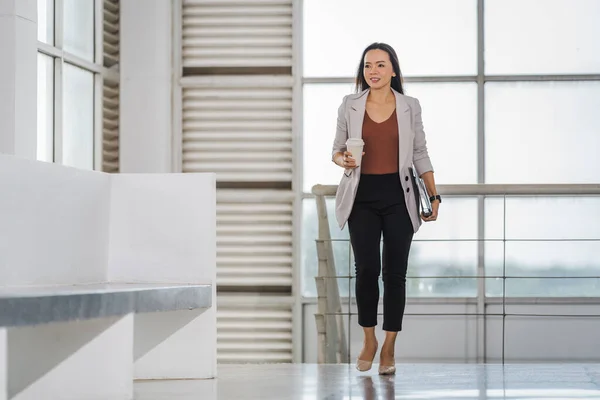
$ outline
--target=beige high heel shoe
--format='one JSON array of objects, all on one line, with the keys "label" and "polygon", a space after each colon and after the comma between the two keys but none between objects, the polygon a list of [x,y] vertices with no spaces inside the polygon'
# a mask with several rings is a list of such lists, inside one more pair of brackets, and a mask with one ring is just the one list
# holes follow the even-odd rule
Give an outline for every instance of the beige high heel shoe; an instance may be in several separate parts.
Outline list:
[{"label": "beige high heel shoe", "polygon": [[356,365],[356,369],[361,372],[364,372],[370,370],[372,367],[373,362],[371,361],[367,361],[361,360],[357,358]]},{"label": "beige high heel shoe", "polygon": [[380,364],[378,369],[379,375],[394,375],[396,371],[395,363],[395,359],[393,359],[393,364],[390,366],[385,366]]},{"label": "beige high heel shoe", "polygon": [[378,345],[377,341],[376,343],[376,349],[372,360],[370,361],[360,360],[362,359],[357,358],[356,365],[356,369],[361,372],[369,371],[372,367],[373,361],[377,353]]}]

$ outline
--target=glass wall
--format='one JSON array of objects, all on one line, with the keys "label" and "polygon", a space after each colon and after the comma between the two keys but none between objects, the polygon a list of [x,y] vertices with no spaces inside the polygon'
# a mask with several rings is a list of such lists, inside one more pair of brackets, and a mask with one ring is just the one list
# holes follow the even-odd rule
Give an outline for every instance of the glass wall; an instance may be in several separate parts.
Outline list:
[{"label": "glass wall", "polygon": [[[596,115],[600,109],[600,41],[600,26],[595,22],[600,14],[600,2],[593,0],[382,0],[372,7],[357,0],[303,0],[303,191],[302,292],[305,297],[316,297],[317,256],[316,251],[317,224],[316,205],[310,189],[316,184],[338,184],[343,171],[330,160],[338,109],[344,95],[353,92],[353,80],[363,48],[375,41],[387,42],[396,48],[405,80],[406,94],[419,99],[437,184],[571,184],[600,182],[600,158],[595,153],[600,147],[600,123]],[[486,292],[488,296],[548,297],[600,297],[600,230],[591,222],[600,218],[600,197],[573,196],[445,197],[438,222],[424,224],[413,242],[409,266],[408,295],[414,297],[476,297],[480,264],[484,264]],[[335,222],[334,199],[327,199],[337,267],[339,276],[353,276],[354,268],[347,230],[340,231]],[[346,278],[339,278],[341,295],[354,291]]]}]

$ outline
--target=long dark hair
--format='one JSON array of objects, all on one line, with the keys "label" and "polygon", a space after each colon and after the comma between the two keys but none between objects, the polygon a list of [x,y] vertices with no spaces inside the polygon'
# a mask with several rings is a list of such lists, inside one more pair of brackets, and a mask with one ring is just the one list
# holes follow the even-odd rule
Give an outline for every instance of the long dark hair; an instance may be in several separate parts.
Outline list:
[{"label": "long dark hair", "polygon": [[397,55],[394,49],[389,45],[385,43],[375,42],[370,45],[363,51],[356,74],[356,92],[360,92],[369,88],[369,86],[364,75],[364,59],[368,51],[376,49],[382,50],[388,53],[391,62],[396,76],[391,79],[391,87],[399,93],[404,94],[403,81]]}]

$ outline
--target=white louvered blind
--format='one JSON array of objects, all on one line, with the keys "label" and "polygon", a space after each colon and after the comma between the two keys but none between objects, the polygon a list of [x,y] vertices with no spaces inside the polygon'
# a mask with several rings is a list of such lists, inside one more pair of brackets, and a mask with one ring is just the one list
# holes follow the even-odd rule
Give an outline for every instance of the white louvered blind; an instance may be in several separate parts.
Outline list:
[{"label": "white louvered blind", "polygon": [[292,182],[292,80],[290,76],[212,76],[185,78],[183,84],[183,170],[187,172],[217,172],[217,181],[236,182]]},{"label": "white louvered blind", "polygon": [[[182,0],[182,65],[182,172],[215,172],[217,176],[217,213],[218,361],[230,363],[265,362],[292,362],[292,242],[294,197],[291,188],[293,168],[292,106],[293,100],[292,55],[292,0]],[[274,298],[263,291],[279,293]]]},{"label": "white louvered blind", "polygon": [[[119,85],[118,76],[105,76],[103,86],[103,124],[102,171],[113,173],[119,172]],[[119,0],[104,0],[103,46],[104,60],[104,67],[114,70],[118,68],[119,58],[120,29],[119,20]]]},{"label": "white louvered blind", "polygon": [[217,301],[218,363],[287,363],[292,362],[292,308],[290,298],[277,296],[253,296],[219,295]]},{"label": "white louvered blind", "polygon": [[103,89],[103,172],[115,173],[119,171],[119,86],[118,82],[114,82],[105,79]]},{"label": "white louvered blind", "polygon": [[183,0],[183,67],[292,67],[292,0]]},{"label": "white louvered blind", "polygon": [[290,191],[254,190],[239,190],[219,189],[217,196],[217,280],[219,286],[251,289],[258,287],[292,287],[292,226],[293,216],[292,209],[293,199]]},{"label": "white louvered blind", "polygon": [[104,0],[104,12],[103,37],[104,67],[111,67],[119,63],[119,37],[120,31],[119,26],[119,0]]}]

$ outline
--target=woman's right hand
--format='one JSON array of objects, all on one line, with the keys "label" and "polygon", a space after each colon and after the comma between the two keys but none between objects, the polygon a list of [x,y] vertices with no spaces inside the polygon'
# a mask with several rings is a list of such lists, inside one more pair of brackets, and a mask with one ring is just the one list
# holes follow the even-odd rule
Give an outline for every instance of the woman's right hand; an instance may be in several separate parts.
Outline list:
[{"label": "woman's right hand", "polygon": [[[346,151],[342,153],[342,167],[345,168],[349,169],[353,169],[357,167],[356,162],[356,160],[352,157],[352,153],[348,151]],[[362,152],[363,156],[364,156],[365,152]]]}]

